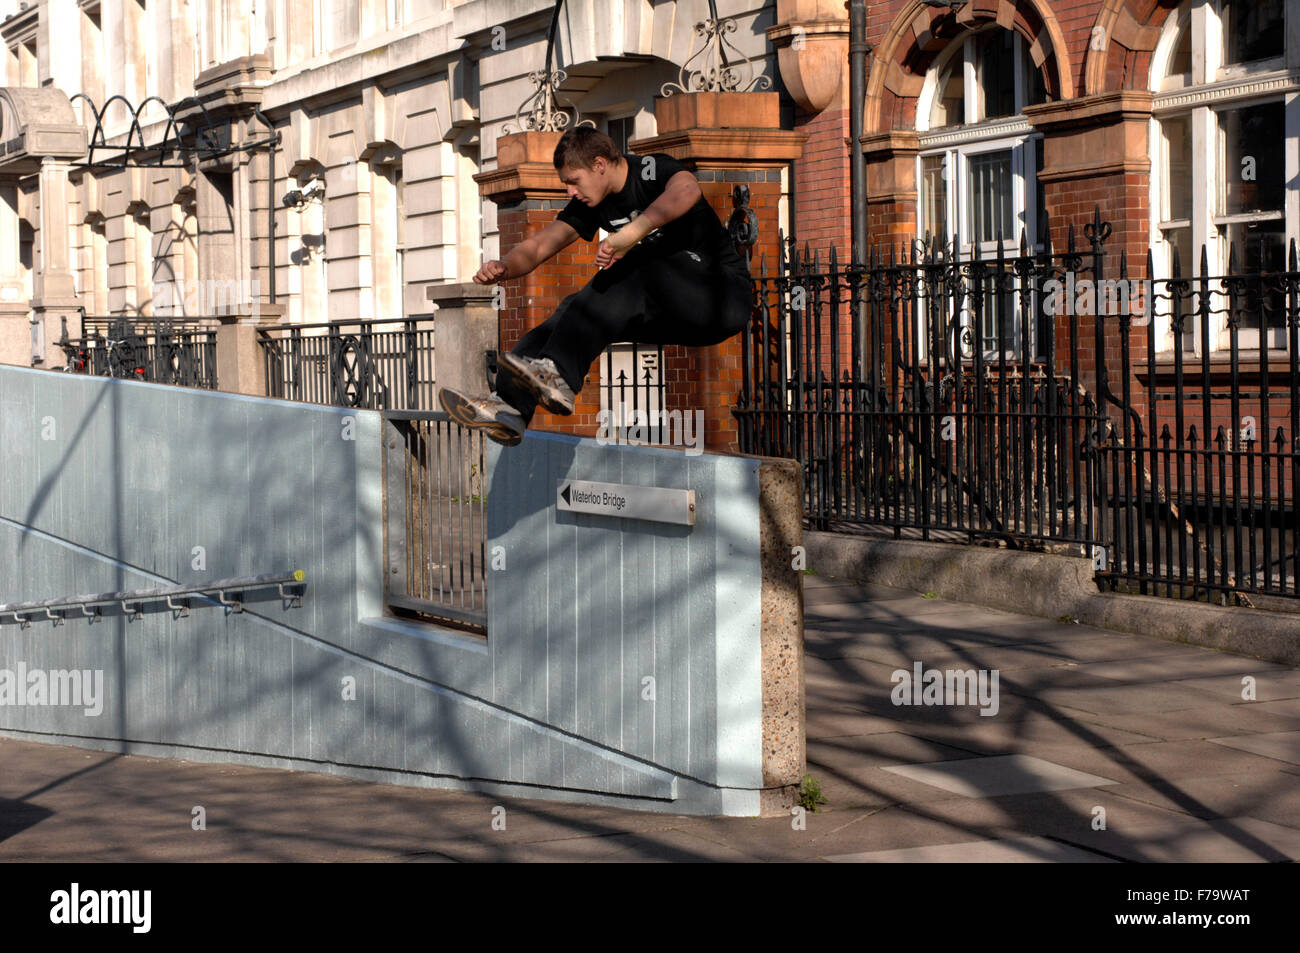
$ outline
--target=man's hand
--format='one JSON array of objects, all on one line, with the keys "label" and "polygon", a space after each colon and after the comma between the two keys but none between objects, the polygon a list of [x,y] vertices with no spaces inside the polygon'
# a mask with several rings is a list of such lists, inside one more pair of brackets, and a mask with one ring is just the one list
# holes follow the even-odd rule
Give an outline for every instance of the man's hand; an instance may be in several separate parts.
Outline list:
[{"label": "man's hand", "polygon": [[501,260],[493,260],[485,263],[474,276],[473,280],[480,284],[491,284],[503,278],[507,272],[507,268]]},{"label": "man's hand", "polygon": [[599,246],[595,261],[599,268],[604,269],[621,258],[645,236],[646,229],[636,226],[636,218],[622,228],[608,236]]}]

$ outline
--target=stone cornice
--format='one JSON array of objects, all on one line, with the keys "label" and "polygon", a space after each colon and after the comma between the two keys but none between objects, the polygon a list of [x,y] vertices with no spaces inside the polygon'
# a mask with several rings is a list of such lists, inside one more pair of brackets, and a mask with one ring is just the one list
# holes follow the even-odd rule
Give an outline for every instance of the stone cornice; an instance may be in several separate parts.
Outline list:
[{"label": "stone cornice", "polygon": [[525,162],[506,167],[474,174],[472,178],[480,187],[480,195],[504,205],[527,198],[546,198],[567,199],[567,190],[560,181],[553,165],[549,163]]},{"label": "stone cornice", "polygon": [[1123,90],[1024,107],[1023,112],[1032,126],[1039,130],[1068,128],[1074,126],[1095,126],[1100,123],[1149,118],[1152,112],[1153,94],[1143,90]]},{"label": "stone cornice", "polygon": [[0,34],[7,45],[32,41],[36,39],[38,27],[38,17],[40,5],[33,2],[27,10],[16,13],[0,25]]},{"label": "stone cornice", "polygon": [[866,134],[860,137],[859,142],[862,151],[868,158],[877,157],[885,158],[907,154],[916,154],[920,148],[918,132],[907,130],[891,130],[889,131]]},{"label": "stone cornice", "polygon": [[921,148],[925,149],[1007,137],[1022,136],[1030,134],[1035,131],[1029,121],[1021,115],[1011,119],[982,123],[977,125],[953,127],[916,133]]},{"label": "stone cornice", "polygon": [[1038,182],[1056,182],[1114,175],[1137,174],[1149,174],[1151,167],[1150,157],[1144,157],[1080,164],[1076,166],[1060,168],[1044,168],[1037,176]]},{"label": "stone cornice", "polygon": [[827,20],[797,21],[779,24],[766,28],[765,33],[774,47],[779,48],[790,45],[800,32],[806,37],[823,36],[841,37],[850,33],[848,19],[842,20]]},{"label": "stone cornice", "polygon": [[662,134],[651,138],[635,140],[636,150],[641,154],[656,152],[666,153],[679,160],[688,160],[717,169],[752,169],[756,166],[784,164],[801,156],[811,132],[773,129],[691,128]]},{"label": "stone cornice", "polygon": [[1279,71],[1266,75],[1236,77],[1204,86],[1181,89],[1155,94],[1153,108],[1157,112],[1162,113],[1199,105],[1216,104],[1235,99],[1271,94],[1280,95],[1300,91],[1300,71]]}]

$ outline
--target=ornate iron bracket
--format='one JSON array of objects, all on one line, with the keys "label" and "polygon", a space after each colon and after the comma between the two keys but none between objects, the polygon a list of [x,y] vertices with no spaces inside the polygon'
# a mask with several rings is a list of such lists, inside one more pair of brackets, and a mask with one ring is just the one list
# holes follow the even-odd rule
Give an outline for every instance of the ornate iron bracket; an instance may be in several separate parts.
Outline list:
[{"label": "ornate iron bracket", "polygon": [[[695,34],[703,39],[702,47],[691,55],[680,69],[678,83],[665,83],[661,88],[661,96],[670,96],[677,92],[749,92],[756,84],[759,89],[771,88],[771,79],[765,75],[755,76],[753,68],[736,47],[726,40],[725,34],[735,32],[738,27],[733,18],[718,19],[711,0],[711,18],[695,24]],[[750,79],[742,88],[740,67],[729,64],[726,50],[727,46],[731,48],[740,64],[749,72]],[[703,57],[697,69],[690,69],[692,63]]]}]

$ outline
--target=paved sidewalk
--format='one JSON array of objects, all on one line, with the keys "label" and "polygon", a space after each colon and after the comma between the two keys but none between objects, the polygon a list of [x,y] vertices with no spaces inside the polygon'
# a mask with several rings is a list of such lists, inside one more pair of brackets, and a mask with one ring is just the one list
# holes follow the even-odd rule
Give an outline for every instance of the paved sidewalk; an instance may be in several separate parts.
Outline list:
[{"label": "paved sidewalk", "polygon": [[[808,576],[805,582],[809,772],[820,780],[828,803],[798,831],[789,817],[754,819],[697,818],[373,784],[312,774],[116,755],[0,738],[0,861],[278,860],[525,861],[866,860],[1271,861],[1300,859],[1300,670],[1207,650],[954,603],[897,590]],[[975,706],[895,706],[891,674],[919,662],[925,670],[998,670],[998,711],[987,717]],[[195,804],[206,809],[207,831],[190,829]],[[506,807],[506,831],[492,830],[492,807]],[[1244,676],[1253,677],[1256,701],[1242,699]]]}]

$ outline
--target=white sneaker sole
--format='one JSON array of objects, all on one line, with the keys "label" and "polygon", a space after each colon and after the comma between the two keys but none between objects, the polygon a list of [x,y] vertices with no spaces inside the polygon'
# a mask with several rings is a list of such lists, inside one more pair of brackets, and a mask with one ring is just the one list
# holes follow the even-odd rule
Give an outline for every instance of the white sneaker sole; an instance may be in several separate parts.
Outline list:
[{"label": "white sneaker sole", "polygon": [[478,410],[465,396],[454,390],[442,387],[439,391],[439,400],[445,412],[456,422],[467,428],[483,430],[490,439],[506,446],[517,446],[522,440],[522,433],[514,430],[494,417],[484,417]]},{"label": "white sneaker sole", "polygon": [[549,412],[559,415],[571,415],[574,411],[573,398],[556,388],[543,384],[521,360],[509,351],[498,356],[498,374],[503,368],[517,384],[535,395],[539,403]]}]

